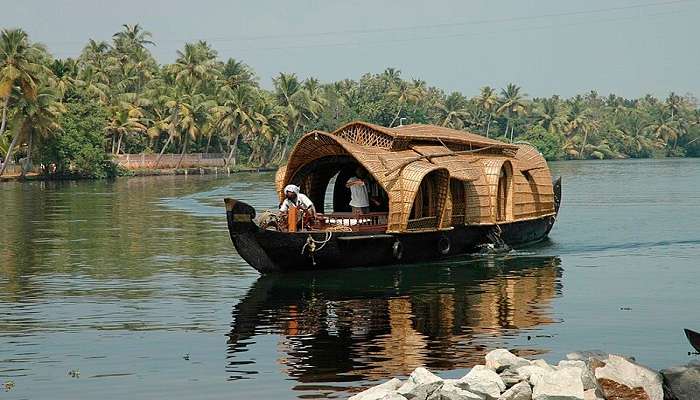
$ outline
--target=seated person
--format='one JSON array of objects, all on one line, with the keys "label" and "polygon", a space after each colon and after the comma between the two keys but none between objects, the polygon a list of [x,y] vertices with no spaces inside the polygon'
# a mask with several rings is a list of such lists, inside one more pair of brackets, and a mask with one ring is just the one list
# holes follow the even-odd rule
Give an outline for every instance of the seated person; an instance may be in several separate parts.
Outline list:
[{"label": "seated person", "polygon": [[[282,213],[286,214],[290,207],[296,207],[304,211],[313,219],[315,219],[316,213],[314,205],[308,197],[300,192],[300,188],[297,185],[289,184],[284,189],[285,198],[279,208]],[[298,218],[301,218],[302,213],[298,213]]]},{"label": "seated person", "polygon": [[350,177],[345,186],[350,189],[351,195],[351,200],[349,204],[352,208],[353,214],[357,215],[364,214],[369,212],[369,196],[366,182],[362,179],[364,176],[364,171],[358,167],[354,176]]}]

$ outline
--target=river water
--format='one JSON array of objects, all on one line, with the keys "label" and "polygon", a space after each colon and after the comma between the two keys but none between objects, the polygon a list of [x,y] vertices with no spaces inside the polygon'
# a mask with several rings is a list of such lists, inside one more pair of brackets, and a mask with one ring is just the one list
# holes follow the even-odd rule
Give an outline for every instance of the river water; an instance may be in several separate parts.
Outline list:
[{"label": "river water", "polygon": [[700,160],[552,162],[553,173],[563,176],[563,206],[549,241],[505,255],[478,258],[466,257],[436,264],[261,277],[236,254],[227,234],[222,198],[232,195],[263,209],[275,204],[272,174],[127,178],[109,181],[3,183],[0,188],[0,382],[15,383],[9,390],[0,388],[0,398],[21,399],[127,398],[132,399],[248,398],[267,399],[346,397],[360,386],[406,373],[422,364],[447,376],[460,376],[492,348],[507,347],[522,355],[554,361],[575,350],[598,349],[637,356],[637,360],[658,369],[690,360],[682,328],[700,329]]}]

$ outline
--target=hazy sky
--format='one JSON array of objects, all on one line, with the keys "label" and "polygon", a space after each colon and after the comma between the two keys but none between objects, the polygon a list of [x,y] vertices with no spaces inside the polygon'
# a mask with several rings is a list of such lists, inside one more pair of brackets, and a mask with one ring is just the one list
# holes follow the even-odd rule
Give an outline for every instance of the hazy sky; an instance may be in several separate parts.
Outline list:
[{"label": "hazy sky", "polygon": [[458,90],[469,96],[476,94],[481,86],[490,85],[500,88],[509,82],[518,83],[530,96],[571,95],[595,89],[602,94],[615,93],[630,97],[650,93],[664,97],[670,91],[700,95],[700,52],[698,46],[700,35],[700,0],[595,0],[577,1],[555,0],[439,0],[425,1],[351,0],[341,1],[319,0],[276,1],[266,0],[236,1],[194,0],[2,0],[0,27],[24,27],[34,41],[44,42],[56,57],[76,57],[88,38],[107,40],[125,23],[139,23],[152,32],[157,46],[151,50],[160,62],[172,62],[176,52],[186,41],[207,40],[217,49],[222,59],[232,57],[243,60],[255,69],[265,87],[271,87],[271,78],[280,72],[295,72],[301,77],[315,76],[323,81],[360,77],[364,72],[381,72],[387,67],[399,68],[405,78],[420,78],[447,91]]}]

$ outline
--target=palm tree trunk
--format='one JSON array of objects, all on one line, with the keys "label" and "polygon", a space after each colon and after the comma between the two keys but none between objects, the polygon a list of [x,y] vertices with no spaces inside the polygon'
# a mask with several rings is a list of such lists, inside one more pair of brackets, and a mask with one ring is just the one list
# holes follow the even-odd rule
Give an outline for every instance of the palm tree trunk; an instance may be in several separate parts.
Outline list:
[{"label": "palm tree trunk", "polygon": [[8,149],[7,154],[1,168],[0,169],[0,176],[2,176],[8,164],[11,159],[14,148],[17,143],[19,137],[19,133],[17,133],[14,137]]},{"label": "palm tree trunk", "polygon": [[403,106],[401,105],[395,116],[391,122],[389,126],[389,127],[393,127],[393,126],[395,122],[398,118],[402,110]]},{"label": "palm tree trunk", "polygon": [[508,118],[505,132],[505,136],[507,137],[508,136],[508,132],[510,125],[510,121]]},{"label": "palm tree trunk", "polygon": [[209,153],[210,144],[212,136],[211,133],[208,137],[206,146],[205,151],[205,153]]},{"label": "palm tree trunk", "polygon": [[510,139],[511,144],[513,142],[513,138],[514,128],[515,127],[511,126]]},{"label": "palm tree trunk", "polygon": [[[30,133],[28,142],[27,153],[27,159],[26,164],[29,170],[30,168],[31,170],[32,164],[31,158],[32,152],[33,134]],[[24,177],[25,173],[25,172],[24,168],[22,168],[22,174]]]},{"label": "palm tree trunk", "polygon": [[237,132],[232,146],[231,146],[229,155],[226,161],[226,165],[231,165],[232,161],[234,166],[236,165],[236,155],[237,145],[240,135],[241,134]]},{"label": "palm tree trunk", "polygon": [[5,97],[3,104],[2,119],[2,120],[0,124],[0,135],[1,135],[5,132],[7,120],[7,111],[9,104],[9,96]]},{"label": "palm tree trunk", "polygon": [[580,160],[581,159],[583,159],[585,146],[586,146],[587,138],[587,131],[584,131],[584,136],[579,155]]},{"label": "palm tree trunk", "polygon": [[491,113],[489,113],[487,123],[486,137],[488,138],[489,136],[490,126],[492,121],[492,117]]},{"label": "palm tree trunk", "polygon": [[158,166],[168,145],[169,145],[173,137],[174,136],[170,135],[169,134],[168,139],[165,144],[164,144],[158,157],[155,162],[154,169],[157,169]]},{"label": "palm tree trunk", "polygon": [[186,151],[188,139],[187,140],[188,136],[186,133],[183,140],[183,143],[181,155],[179,160],[176,166],[176,169],[180,168],[182,162]]},{"label": "palm tree trunk", "polygon": [[122,140],[124,134],[122,133],[120,133],[119,138],[117,144],[116,153],[113,154],[118,155],[120,151]]},{"label": "palm tree trunk", "polygon": [[272,159],[273,161],[274,154],[277,148],[279,141],[279,135],[276,135],[272,146],[269,154],[266,161],[265,162],[265,167]]},{"label": "palm tree trunk", "polygon": [[289,132],[285,140],[284,146],[280,157],[280,161],[283,161],[286,155],[287,149],[288,149],[289,141],[290,137],[295,133],[298,127],[299,122],[299,118],[295,122],[293,130]]}]

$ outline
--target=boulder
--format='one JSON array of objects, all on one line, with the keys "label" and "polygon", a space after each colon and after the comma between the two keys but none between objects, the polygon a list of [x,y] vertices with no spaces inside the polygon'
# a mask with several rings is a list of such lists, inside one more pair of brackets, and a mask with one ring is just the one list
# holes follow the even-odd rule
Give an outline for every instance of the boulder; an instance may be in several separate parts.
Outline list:
[{"label": "boulder", "polygon": [[566,356],[568,360],[577,360],[586,361],[590,359],[590,358],[605,359],[607,358],[609,354],[598,350],[591,350],[589,351],[580,351],[569,353]]},{"label": "boulder", "polygon": [[407,400],[407,398],[395,392],[391,392],[381,397],[381,399],[379,400]]},{"label": "boulder", "polygon": [[567,368],[567,367],[580,369],[581,373],[581,379],[583,384],[584,390],[597,389],[598,387],[595,376],[593,372],[588,366],[586,362],[579,360],[563,360],[559,362],[557,367],[560,368]]},{"label": "boulder", "polygon": [[530,385],[526,382],[520,382],[509,389],[502,394],[497,400],[531,400],[532,396],[532,391]]},{"label": "boulder", "polygon": [[508,369],[506,369],[506,370],[500,373],[499,374],[499,375],[505,384],[507,389],[515,385],[523,380],[517,372],[516,370]]},{"label": "boulder", "polygon": [[521,380],[529,382],[529,384],[534,386],[537,381],[543,376],[554,371],[537,365],[531,365],[522,367],[516,369],[516,371]]},{"label": "boulder", "polygon": [[396,392],[410,400],[425,400],[443,386],[443,380],[441,378],[422,367],[418,367],[412,372],[407,380]]},{"label": "boulder", "polygon": [[488,400],[497,399],[500,395],[506,389],[506,385],[498,374],[492,370],[482,365],[475,365],[468,374],[461,378],[455,383],[458,387],[483,396]]},{"label": "boulder", "polygon": [[[594,373],[598,382],[601,386],[606,397],[611,397],[607,394],[611,390],[624,392],[623,385],[636,392],[634,388],[642,388],[648,396],[650,400],[663,400],[663,381],[661,375],[657,372],[646,367],[635,363],[624,357],[616,355],[609,355],[607,359],[601,361],[606,365],[594,369]],[[622,386],[614,385],[607,381],[605,386],[600,380],[606,380],[614,382]]]},{"label": "boulder", "polygon": [[529,364],[534,365],[540,367],[551,372],[555,370],[555,368],[547,363],[546,361],[541,359],[538,359],[533,361]]},{"label": "boulder", "polygon": [[687,365],[674,367],[662,370],[661,373],[664,383],[673,396],[679,400],[692,400],[700,398],[700,362],[695,362]]},{"label": "boulder", "polygon": [[584,390],[584,400],[604,400],[603,398],[598,396],[595,389]]},{"label": "boulder", "polygon": [[532,400],[584,400],[584,392],[579,368],[566,368],[566,367],[545,374],[534,383]]},{"label": "boulder", "polygon": [[450,382],[445,381],[442,387],[427,400],[484,400],[485,396],[477,394],[461,388]]},{"label": "boulder", "polygon": [[398,378],[394,378],[377,386],[372,387],[349,398],[349,400],[376,400],[383,399],[387,395],[395,393],[398,388],[401,387],[401,382]]},{"label": "boulder", "polygon": [[506,369],[512,369],[531,364],[528,360],[517,356],[505,349],[496,349],[485,355],[486,367],[498,372],[500,372]]},{"label": "boulder", "polygon": [[601,378],[598,382],[605,398],[616,400],[650,400],[649,396],[642,387],[631,387],[609,379]]}]

